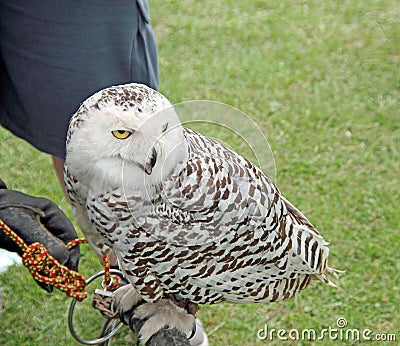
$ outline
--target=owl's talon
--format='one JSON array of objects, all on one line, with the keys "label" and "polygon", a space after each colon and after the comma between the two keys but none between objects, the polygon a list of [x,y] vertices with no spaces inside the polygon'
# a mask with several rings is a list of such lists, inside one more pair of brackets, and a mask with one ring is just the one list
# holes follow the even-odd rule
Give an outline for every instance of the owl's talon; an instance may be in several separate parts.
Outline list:
[{"label": "owl's talon", "polygon": [[196,319],[193,325],[192,331],[190,335],[188,337],[189,340],[193,338],[195,336],[197,329]]},{"label": "owl's talon", "polygon": [[119,311],[119,318],[124,324],[128,324],[127,320],[128,320],[130,316],[133,312],[136,307],[143,301],[142,298],[135,288],[129,284],[124,286],[123,286],[113,292],[112,300],[113,306],[114,311]]}]

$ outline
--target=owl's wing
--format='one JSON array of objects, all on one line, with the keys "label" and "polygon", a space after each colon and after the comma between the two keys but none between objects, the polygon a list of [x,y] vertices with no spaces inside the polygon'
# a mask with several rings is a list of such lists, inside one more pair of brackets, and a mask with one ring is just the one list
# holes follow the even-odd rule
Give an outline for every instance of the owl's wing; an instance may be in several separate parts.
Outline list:
[{"label": "owl's wing", "polygon": [[[270,289],[270,300],[287,298],[297,292],[308,284],[310,275],[318,277],[328,284],[334,284],[325,276],[324,271],[328,269],[327,263],[328,251],[327,244],[304,215],[283,197],[277,188],[264,173],[251,163],[218,143],[195,133],[191,132],[186,136],[191,143],[189,159],[178,175],[163,183],[163,201],[160,205],[158,215],[168,230],[176,230],[173,234],[181,234],[181,238],[172,239],[194,245],[209,242],[217,244],[217,250],[209,254],[207,260],[207,269],[215,265],[215,270],[210,270],[206,281],[191,277],[191,282],[198,286],[212,285],[214,289],[227,292],[234,287],[248,287],[250,281],[257,282],[263,281],[259,286],[273,286],[276,290],[282,288],[278,295],[274,289]],[[169,220],[172,227],[167,227],[165,220]],[[223,271],[223,264],[227,264],[227,269]],[[232,291],[232,300],[236,294]]]},{"label": "owl's wing", "polygon": [[280,193],[276,187],[263,172],[247,160],[213,140],[202,136],[192,131],[185,131],[190,150],[188,160],[177,174],[162,182],[162,201],[158,207],[158,215],[186,228],[190,233],[194,232],[208,234],[211,238],[236,231],[245,224],[254,228],[265,227],[266,232],[275,229],[283,211],[283,204],[279,197]]}]

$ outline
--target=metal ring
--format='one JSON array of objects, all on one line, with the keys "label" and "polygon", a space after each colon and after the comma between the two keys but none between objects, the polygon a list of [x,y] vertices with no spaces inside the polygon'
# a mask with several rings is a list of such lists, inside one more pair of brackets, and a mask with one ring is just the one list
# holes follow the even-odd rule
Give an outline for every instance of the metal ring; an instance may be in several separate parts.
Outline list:
[{"label": "metal ring", "polygon": [[[85,340],[78,336],[75,330],[73,323],[73,314],[77,300],[78,299],[74,298],[70,305],[68,316],[68,324],[71,335],[80,343],[86,345],[97,345],[103,343],[113,337],[123,325],[122,321],[113,329],[106,335],[100,338],[91,340]],[[104,274],[104,269],[86,280],[86,284],[89,285],[93,281]],[[123,278],[123,273],[120,271],[115,269],[111,269],[109,273],[119,275]]]},{"label": "metal ring", "polygon": [[[111,275],[110,281],[111,282],[107,285],[104,278],[102,280],[101,284],[102,288],[106,290],[110,288],[110,286],[111,288],[114,281],[114,279]],[[111,269],[110,270],[110,274],[112,274]]]}]

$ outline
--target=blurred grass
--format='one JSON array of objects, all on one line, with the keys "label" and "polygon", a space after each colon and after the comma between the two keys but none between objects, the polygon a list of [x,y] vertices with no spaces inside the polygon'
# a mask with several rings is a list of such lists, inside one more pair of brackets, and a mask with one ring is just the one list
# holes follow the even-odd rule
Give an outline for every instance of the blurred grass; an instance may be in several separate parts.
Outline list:
[{"label": "blurred grass", "polygon": [[[347,272],[340,281],[341,290],[335,290],[320,284],[308,288],[296,298],[273,304],[203,306],[199,314],[206,327],[212,345],[239,345],[282,344],[277,340],[257,340],[257,331],[265,326],[278,329],[335,328],[338,317],[346,318],[349,328],[370,329],[375,333],[396,333],[400,339],[400,283],[399,227],[400,125],[399,111],[400,51],[400,3],[394,0],[338,1],[173,1],[150,0],[153,24],[158,40],[160,67],[160,89],[173,103],[196,99],[216,100],[234,106],[250,116],[264,131],[272,148],[277,166],[277,183],[283,194],[305,213],[331,244],[330,264]],[[47,295],[36,286],[23,268],[15,267],[0,277],[4,297],[0,334],[0,345],[75,345],[67,330],[66,316],[69,300],[60,293]],[[0,128],[0,176],[13,188],[53,199],[72,217],[51,167],[50,159]],[[88,249],[84,246],[81,268],[87,277],[101,268]],[[324,340],[324,344],[346,344],[345,340]],[[303,341],[296,344],[307,345],[311,343]]]}]

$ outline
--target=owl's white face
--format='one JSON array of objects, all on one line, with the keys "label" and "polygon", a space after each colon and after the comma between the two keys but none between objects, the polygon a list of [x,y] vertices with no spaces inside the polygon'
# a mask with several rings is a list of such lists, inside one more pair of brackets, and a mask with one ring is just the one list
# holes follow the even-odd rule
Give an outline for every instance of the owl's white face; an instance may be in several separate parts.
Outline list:
[{"label": "owl's white face", "polygon": [[[146,188],[150,185],[155,185],[173,172],[177,165],[186,161],[187,157],[187,146],[184,140],[182,128],[178,117],[172,106],[161,94],[157,93],[156,102],[147,103],[143,96],[140,103],[129,106],[111,101],[100,103],[96,95],[86,101],[90,103],[86,112],[77,113],[72,120],[70,130],[70,138],[67,148],[67,165],[72,174],[87,178],[86,184],[101,184],[113,188],[122,185],[126,188]],[[98,106],[90,106],[95,102]]]}]

